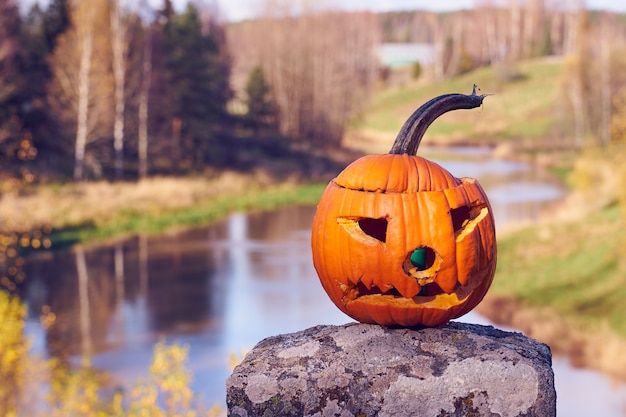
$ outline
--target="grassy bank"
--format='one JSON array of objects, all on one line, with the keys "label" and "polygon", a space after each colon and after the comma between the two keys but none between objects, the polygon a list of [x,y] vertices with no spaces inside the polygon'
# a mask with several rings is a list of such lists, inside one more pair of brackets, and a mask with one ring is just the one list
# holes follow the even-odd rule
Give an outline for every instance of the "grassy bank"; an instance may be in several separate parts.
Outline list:
[{"label": "grassy bank", "polygon": [[601,328],[608,329],[626,340],[626,312],[623,301],[626,296],[626,235],[625,230],[626,210],[626,172],[623,162],[626,147],[618,144],[605,149],[588,150],[580,154],[568,176],[571,192],[560,208],[538,224],[515,233],[498,239],[498,268],[492,291],[496,295],[513,297],[525,307],[547,307],[558,316],[575,320],[580,328],[592,331]]},{"label": "grassy bank", "polygon": [[136,183],[112,183],[104,182],[43,186],[35,189],[27,195],[5,195],[0,201],[0,222],[5,232],[23,232],[39,229],[49,229],[53,248],[58,248],[74,243],[137,233],[158,233],[174,227],[190,227],[209,223],[219,219],[236,210],[268,209],[290,204],[316,204],[326,184],[268,183],[250,176],[231,173],[224,173],[212,178],[195,177],[191,178],[154,178]]},{"label": "grassy bank", "polygon": [[623,260],[626,251],[622,209],[617,205],[613,205],[587,215],[582,221],[545,223],[500,239],[498,243],[498,263],[497,274],[491,290],[494,295],[513,296],[525,307],[548,307],[561,317],[574,317],[581,327],[590,330],[607,327],[626,339],[626,311],[623,307],[626,296],[626,264]]}]

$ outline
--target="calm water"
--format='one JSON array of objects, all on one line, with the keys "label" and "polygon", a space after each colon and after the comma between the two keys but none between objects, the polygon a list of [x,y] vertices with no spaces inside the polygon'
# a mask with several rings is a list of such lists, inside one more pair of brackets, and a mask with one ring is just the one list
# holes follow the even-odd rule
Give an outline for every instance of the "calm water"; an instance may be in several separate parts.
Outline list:
[{"label": "calm water", "polygon": [[[109,372],[119,385],[128,385],[147,372],[154,344],[160,340],[187,344],[190,348],[190,367],[194,373],[193,390],[203,393],[207,404],[224,403],[228,356],[251,348],[265,336],[301,330],[319,324],[341,324],[351,321],[333,305],[321,288],[312,264],[309,242],[314,207],[290,207],[280,210],[247,215],[236,213],[224,221],[207,227],[155,237],[140,236],[103,247],[74,248],[69,251],[41,254],[28,260],[25,270],[28,277],[25,298],[30,311],[27,331],[33,340],[35,350],[46,356],[69,351],[76,361],[83,354],[93,355],[93,365]],[[533,220],[561,194],[560,189],[525,165],[489,160],[486,152],[461,151],[472,160],[448,161],[442,164],[457,176],[477,177],[487,190],[499,228],[519,220]],[[626,416],[626,387],[610,381],[598,373],[571,368],[565,359],[554,358],[560,416]],[[41,328],[37,318],[45,305],[57,314],[57,324],[46,332]],[[484,318],[471,312],[461,320],[484,324]]]}]

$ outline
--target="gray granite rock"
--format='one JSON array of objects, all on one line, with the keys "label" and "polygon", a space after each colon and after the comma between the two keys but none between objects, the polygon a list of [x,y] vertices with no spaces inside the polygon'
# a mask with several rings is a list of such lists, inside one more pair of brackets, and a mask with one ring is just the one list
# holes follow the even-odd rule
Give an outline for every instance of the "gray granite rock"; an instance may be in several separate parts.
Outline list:
[{"label": "gray granite rock", "polygon": [[418,416],[422,417],[463,416],[536,416],[547,417],[556,415],[556,397],[549,347],[521,334],[501,331],[492,327],[452,322],[442,327],[418,329],[392,328],[355,323],[338,326],[318,326],[300,332],[267,338],[255,347],[227,380],[228,416],[313,416],[317,417],[336,416]]}]

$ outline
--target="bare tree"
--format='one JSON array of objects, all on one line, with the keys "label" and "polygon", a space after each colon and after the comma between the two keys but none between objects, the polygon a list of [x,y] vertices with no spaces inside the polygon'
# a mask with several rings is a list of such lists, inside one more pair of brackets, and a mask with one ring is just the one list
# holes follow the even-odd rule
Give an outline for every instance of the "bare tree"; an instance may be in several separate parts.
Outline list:
[{"label": "bare tree", "polygon": [[587,51],[585,41],[587,26],[586,22],[587,18],[586,12],[581,8],[576,16],[577,26],[578,31],[574,32],[576,37],[574,43],[576,52],[569,56],[568,61],[570,68],[569,72],[570,76],[566,87],[573,112],[574,122],[574,143],[579,148],[583,146],[586,127],[585,97],[586,91],[585,85],[586,81],[585,71],[588,69],[585,65]]},{"label": "bare tree", "polygon": [[567,55],[572,53],[576,53],[579,43],[580,38],[581,20],[582,13],[584,13],[584,4],[583,0],[575,0],[563,7],[565,13],[563,29],[563,54]]},{"label": "bare tree", "polygon": [[435,55],[433,64],[434,70],[434,75],[436,80],[440,80],[445,78],[445,64],[446,42],[447,35],[442,16],[436,15],[432,15],[430,22],[432,26],[434,43],[434,55]]},{"label": "bare tree", "polygon": [[145,178],[148,174],[148,126],[149,96],[151,83],[152,65],[152,27],[146,28],[143,42],[142,71],[142,80],[139,94],[138,113],[138,148],[139,170],[139,178]]},{"label": "bare tree", "polygon": [[611,70],[612,42],[615,36],[614,23],[607,13],[603,13],[600,23],[600,57],[599,61],[600,83],[600,128],[599,137],[601,145],[608,145],[610,138],[610,127],[612,116],[612,81]]},{"label": "bare tree", "polygon": [[476,26],[481,32],[476,40],[480,47],[479,56],[479,62],[490,65],[498,62],[501,57],[501,49],[500,41],[501,37],[498,30],[498,10],[494,5],[492,0],[478,0],[474,12],[478,23]]},{"label": "bare tree", "polygon": [[544,7],[543,0],[527,0],[523,12],[523,31],[521,49],[521,57],[526,58],[532,57],[536,55],[538,51],[538,47],[543,37],[543,29]]},{"label": "bare tree", "polygon": [[447,42],[450,50],[449,55],[449,62],[447,63],[446,74],[447,77],[452,77],[458,75],[460,71],[462,71],[461,65],[462,65],[461,61],[465,47],[463,39],[464,31],[465,11],[461,11],[455,15],[450,35]]},{"label": "bare tree", "polygon": [[340,144],[347,121],[363,105],[366,96],[373,86],[378,65],[375,48],[378,43],[378,22],[375,15],[366,12],[352,13],[333,12],[321,10],[311,2],[302,2],[299,14],[294,14],[288,2],[278,0],[268,3],[264,19],[244,23],[228,30],[228,39],[234,62],[234,88],[243,93],[248,74],[257,65],[261,66],[273,93],[273,100],[277,105],[280,132],[286,135],[305,137],[312,143],[333,146]]},{"label": "bare tree", "polygon": [[519,0],[510,0],[510,23],[509,27],[510,29],[509,58],[514,61],[518,60],[520,56],[521,46],[521,33],[522,23],[521,8]]},{"label": "bare tree", "polygon": [[552,2],[548,7],[549,21],[549,36],[551,43],[552,53],[560,55],[563,54],[563,44],[564,34],[563,30],[565,19],[565,13],[559,3]]}]

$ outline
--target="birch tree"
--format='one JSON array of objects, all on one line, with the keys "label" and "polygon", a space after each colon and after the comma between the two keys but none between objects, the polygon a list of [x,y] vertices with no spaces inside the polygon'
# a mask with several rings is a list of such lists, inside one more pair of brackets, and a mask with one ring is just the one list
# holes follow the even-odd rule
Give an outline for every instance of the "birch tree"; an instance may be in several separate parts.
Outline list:
[{"label": "birch tree", "polygon": [[89,100],[91,79],[92,75],[91,72],[94,37],[93,27],[94,15],[94,9],[90,7],[89,8],[83,0],[77,7],[74,21],[77,37],[77,46],[79,50],[79,68],[77,80],[78,91],[76,107],[76,114],[77,120],[75,144],[75,151],[74,180],[79,181],[83,180],[85,150],[87,142],[89,114]]},{"label": "birch tree", "polygon": [[117,180],[123,179],[124,147],[125,128],[124,124],[125,116],[125,92],[126,74],[128,62],[128,49],[129,43],[127,37],[129,27],[127,18],[121,9],[120,0],[110,0],[110,27],[112,59],[112,67],[114,83],[114,118],[113,129],[115,160],[115,175]]},{"label": "birch tree", "polygon": [[524,15],[522,43],[521,53],[522,57],[527,58],[535,56],[538,52],[540,43],[544,30],[543,23],[545,6],[543,0],[527,0],[524,10]]},{"label": "birch tree", "polygon": [[101,175],[101,166],[96,157],[88,158],[87,145],[106,135],[105,131],[110,124],[111,114],[110,109],[112,85],[109,66],[110,46],[108,34],[109,24],[106,0],[77,0],[72,3],[70,13],[71,27],[59,37],[50,61],[52,80],[49,86],[48,96],[50,111],[65,132],[74,138],[72,144],[74,159],[73,177],[77,181],[82,181],[85,177],[85,166],[88,161],[93,175]]},{"label": "birch tree", "polygon": [[148,174],[148,133],[149,97],[151,84],[152,70],[152,28],[148,27],[145,31],[143,42],[142,69],[141,80],[138,103],[138,142],[139,178],[145,178]]},{"label": "birch tree", "polygon": [[588,61],[588,51],[587,38],[589,26],[587,12],[581,8],[576,15],[576,30],[572,35],[573,40],[571,40],[573,52],[566,56],[564,76],[564,88],[571,108],[573,119],[573,128],[574,144],[579,148],[583,148],[585,133],[589,125],[588,114],[585,107],[586,100],[589,89],[587,83],[588,78],[587,73],[589,68]]}]

